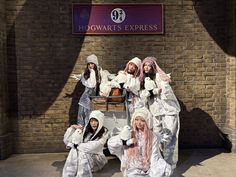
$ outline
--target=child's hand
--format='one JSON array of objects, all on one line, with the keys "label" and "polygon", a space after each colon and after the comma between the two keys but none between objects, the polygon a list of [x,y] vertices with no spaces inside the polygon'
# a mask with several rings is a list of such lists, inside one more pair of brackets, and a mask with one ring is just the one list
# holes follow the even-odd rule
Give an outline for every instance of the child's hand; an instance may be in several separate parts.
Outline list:
[{"label": "child's hand", "polygon": [[90,72],[95,72],[94,69],[90,68],[89,69]]},{"label": "child's hand", "polygon": [[162,91],[162,89],[156,88],[153,89],[153,94],[156,95],[160,95]]},{"label": "child's hand", "polygon": [[130,146],[136,143],[135,139],[134,138],[132,138],[128,140],[126,142],[127,147],[128,146]]},{"label": "child's hand", "polygon": [[71,77],[78,81],[79,80],[81,79],[82,75],[80,74],[75,75],[77,74],[75,74],[73,74],[69,77]]},{"label": "child's hand", "polygon": [[74,124],[70,126],[73,128],[76,129],[83,129],[83,126],[79,124]]},{"label": "child's hand", "polygon": [[66,149],[69,150],[72,148],[70,146],[66,146]]}]

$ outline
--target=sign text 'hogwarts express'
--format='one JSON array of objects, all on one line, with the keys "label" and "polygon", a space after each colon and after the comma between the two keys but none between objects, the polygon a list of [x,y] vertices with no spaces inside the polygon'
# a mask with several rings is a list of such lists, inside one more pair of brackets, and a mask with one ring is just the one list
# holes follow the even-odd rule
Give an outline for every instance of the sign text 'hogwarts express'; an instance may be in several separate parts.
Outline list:
[{"label": "sign text 'hogwarts express'", "polygon": [[87,35],[92,34],[100,35],[98,34],[163,34],[163,4],[82,4],[76,3],[72,5],[72,34],[85,34]]}]

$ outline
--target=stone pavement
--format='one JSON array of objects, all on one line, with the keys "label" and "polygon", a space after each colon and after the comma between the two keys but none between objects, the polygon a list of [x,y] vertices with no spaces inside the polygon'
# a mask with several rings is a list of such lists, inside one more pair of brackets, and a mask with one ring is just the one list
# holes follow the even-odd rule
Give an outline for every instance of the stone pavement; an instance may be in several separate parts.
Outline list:
[{"label": "stone pavement", "polygon": [[[179,157],[179,162],[176,170],[172,177],[236,177],[236,153],[228,153],[221,149],[190,149],[186,150],[180,150]],[[16,154],[5,160],[0,160],[0,177],[60,177],[66,157],[68,153],[53,153],[31,154]],[[99,172],[94,174],[94,177],[123,177],[119,169],[119,161],[116,157],[108,156],[108,163],[103,170]]]}]

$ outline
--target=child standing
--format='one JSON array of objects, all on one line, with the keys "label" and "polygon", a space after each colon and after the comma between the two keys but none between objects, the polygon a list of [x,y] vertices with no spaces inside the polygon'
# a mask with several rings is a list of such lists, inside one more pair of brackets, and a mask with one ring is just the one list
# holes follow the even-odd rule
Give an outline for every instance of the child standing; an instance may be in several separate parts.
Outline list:
[{"label": "child standing", "polygon": [[152,114],[154,118],[154,132],[157,132],[166,137],[162,140],[161,145],[164,156],[164,158],[168,163],[172,165],[172,169],[175,169],[178,159],[178,148],[179,122],[179,118],[180,106],[178,101],[170,85],[170,76],[165,73],[158,65],[156,61],[156,58],[152,57],[146,57],[143,61],[141,67],[140,78],[141,86],[142,90],[140,94],[141,99],[149,109]]}]

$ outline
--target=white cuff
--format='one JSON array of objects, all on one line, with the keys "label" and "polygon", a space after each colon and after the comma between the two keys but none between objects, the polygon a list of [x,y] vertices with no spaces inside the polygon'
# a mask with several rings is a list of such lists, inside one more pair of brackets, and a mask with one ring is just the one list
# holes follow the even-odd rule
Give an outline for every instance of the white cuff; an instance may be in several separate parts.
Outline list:
[{"label": "white cuff", "polygon": [[134,144],[134,138],[132,138],[126,141],[126,145],[129,146],[133,144]]}]

